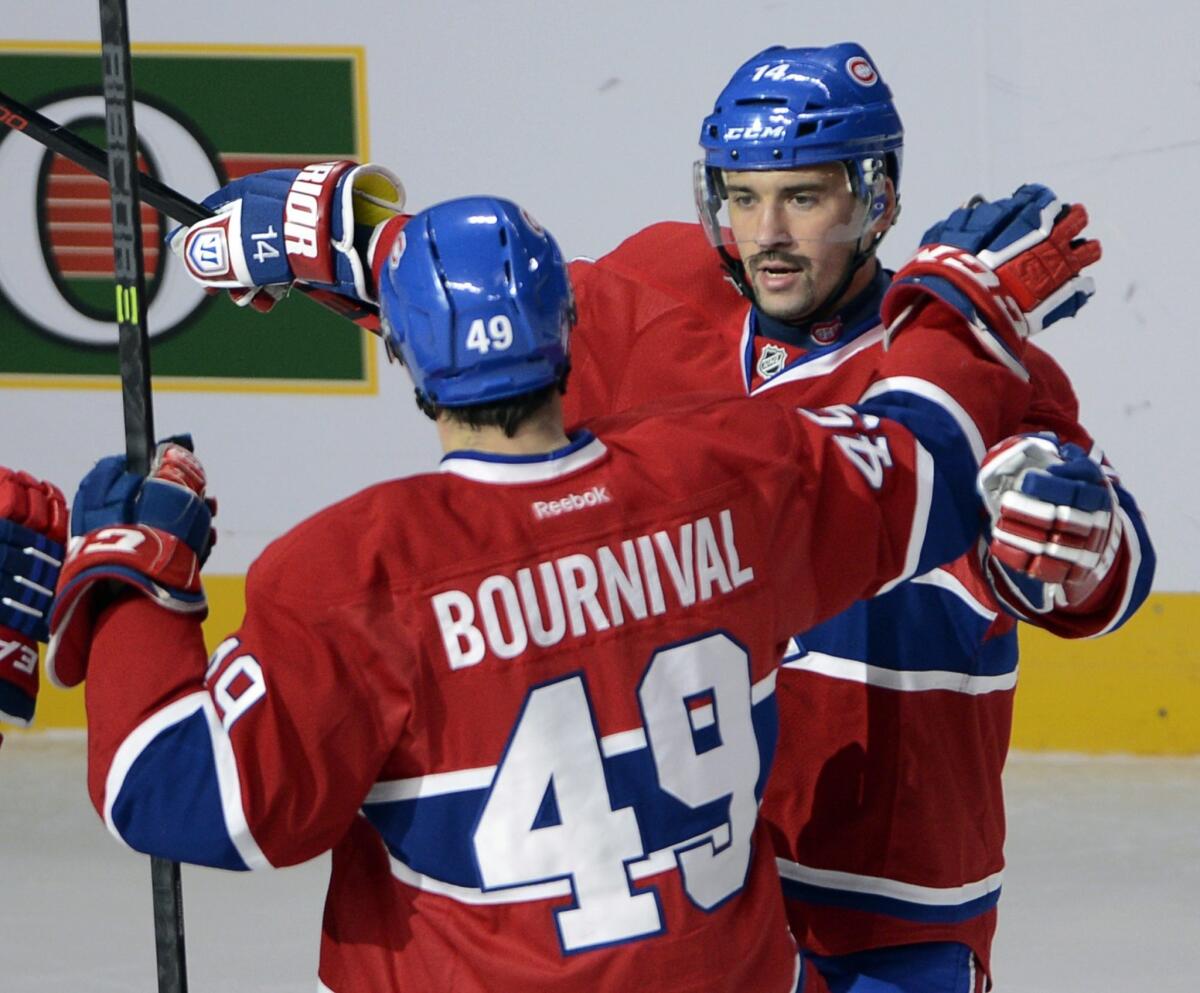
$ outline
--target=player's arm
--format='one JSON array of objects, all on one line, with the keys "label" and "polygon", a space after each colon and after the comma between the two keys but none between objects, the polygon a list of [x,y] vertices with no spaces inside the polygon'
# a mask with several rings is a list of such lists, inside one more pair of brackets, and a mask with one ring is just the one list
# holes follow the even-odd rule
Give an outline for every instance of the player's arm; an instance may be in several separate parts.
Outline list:
[{"label": "player's arm", "polygon": [[[832,558],[827,576],[843,575],[857,583],[869,578],[872,595],[959,556],[975,541],[981,518],[974,494],[977,472],[988,448],[1016,429],[1033,393],[1024,359],[1028,335],[1081,307],[1091,294],[1090,281],[1078,274],[1099,256],[1099,244],[1078,239],[1087,218],[1081,207],[1061,209],[1051,190],[1027,185],[1002,202],[970,204],[927,232],[922,250],[898,274],[882,303],[890,347],[879,377],[853,409],[841,408],[843,416],[859,418],[858,436],[833,438],[833,444],[860,472],[872,491],[844,472],[830,471],[831,493],[819,487],[818,519],[834,520],[845,516],[838,499],[855,497],[862,515],[858,525],[848,516],[839,554],[882,569],[874,577]],[[832,541],[809,549],[814,563],[828,557]],[[852,553],[854,541],[882,540],[873,558],[868,547]],[[846,467],[822,455],[819,462],[833,470]],[[828,447],[828,439],[812,438],[815,452]],[[889,480],[900,496],[887,496]],[[866,535],[859,529],[868,520],[873,526]],[[828,430],[838,427],[830,422],[817,425]]]},{"label": "player's arm", "polygon": [[[975,447],[957,420],[938,404],[916,396],[899,397],[893,402],[809,410],[788,408],[767,396],[754,399],[782,410],[794,433],[778,465],[791,485],[781,497],[773,497],[768,573],[785,577],[784,587],[797,593],[788,600],[783,624],[789,631],[804,630],[848,608],[855,600],[869,597],[960,556],[977,540],[984,517],[974,487],[978,464]],[[765,417],[754,433],[756,447],[777,444],[765,429]],[[1022,381],[1008,373],[1014,391]]]},{"label": "player's arm", "polygon": [[[148,481],[125,472],[121,458],[103,460],[83,482],[72,512],[73,548],[64,567],[51,623],[53,672],[68,685],[87,679],[90,795],[111,833],[133,849],[178,860],[231,869],[290,864],[315,856],[335,843],[353,818],[386,749],[375,718],[377,704],[353,670],[341,664],[329,628],[313,623],[328,611],[310,571],[270,556],[247,577],[247,612],[241,629],[207,658],[199,621],[205,610],[199,569],[212,539],[203,468],[191,453],[173,444],[160,449]],[[280,588],[295,588],[299,574],[311,578],[313,601],[302,610]],[[352,658],[356,646],[342,644]]]},{"label": "player's arm", "polygon": [[[1087,217],[1081,205],[1063,209],[1053,192],[1044,187],[1026,185],[1010,197],[991,203],[976,199],[926,231],[919,251],[896,275],[883,300],[882,318],[887,328],[886,346],[873,382],[860,399],[864,401],[911,393],[939,403],[956,416],[975,439],[979,459],[989,445],[1022,429],[1011,408],[992,402],[1004,371],[1029,381],[1027,338],[1085,306],[1093,291],[1091,280],[1080,273],[1100,256],[1099,243],[1079,238]],[[1026,407],[1036,400],[1033,382],[1026,397]]]},{"label": "player's arm", "polygon": [[65,501],[57,486],[0,466],[0,720],[27,728],[33,721],[39,684],[37,645],[48,639],[47,618],[64,553],[67,516]]}]

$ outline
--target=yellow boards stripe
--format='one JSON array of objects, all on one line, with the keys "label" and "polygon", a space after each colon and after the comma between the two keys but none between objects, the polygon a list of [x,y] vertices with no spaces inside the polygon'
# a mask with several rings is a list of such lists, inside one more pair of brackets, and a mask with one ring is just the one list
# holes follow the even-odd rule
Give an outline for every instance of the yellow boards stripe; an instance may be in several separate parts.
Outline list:
[{"label": "yellow boards stripe", "polygon": [[[1022,626],[1020,676],[1015,708],[1013,746],[1020,749],[1156,755],[1200,754],[1200,654],[1195,633],[1200,630],[1200,593],[1160,593],[1152,595],[1136,616],[1116,633],[1096,640],[1074,641],[1058,639],[1030,626]],[[244,576],[216,575],[204,579],[211,610],[203,628],[209,650],[240,624],[244,608]],[[39,702],[36,729],[84,727],[83,693],[78,690],[64,691],[45,685]]]}]

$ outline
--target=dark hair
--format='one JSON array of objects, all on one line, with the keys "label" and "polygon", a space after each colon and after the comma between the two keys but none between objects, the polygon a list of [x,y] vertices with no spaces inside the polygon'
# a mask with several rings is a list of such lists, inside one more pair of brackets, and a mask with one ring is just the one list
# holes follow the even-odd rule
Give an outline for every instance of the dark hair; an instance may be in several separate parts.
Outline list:
[{"label": "dark hair", "polygon": [[500,401],[475,405],[444,407],[432,402],[417,389],[415,393],[417,406],[431,421],[443,414],[450,420],[474,429],[489,427],[500,427],[507,437],[513,437],[523,424],[540,412],[553,395],[565,393],[569,370],[565,370],[557,382],[533,391]]}]

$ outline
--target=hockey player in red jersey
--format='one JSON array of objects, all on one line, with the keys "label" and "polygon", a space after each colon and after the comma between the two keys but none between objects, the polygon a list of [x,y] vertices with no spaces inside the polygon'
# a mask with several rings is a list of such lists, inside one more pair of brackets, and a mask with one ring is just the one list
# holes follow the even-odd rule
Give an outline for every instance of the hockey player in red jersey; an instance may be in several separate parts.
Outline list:
[{"label": "hockey player in red jersey", "polygon": [[[393,991],[788,991],[798,987],[800,961],[785,918],[770,842],[756,814],[777,738],[773,686],[786,640],[875,590],[959,555],[976,537],[979,518],[973,488],[980,440],[944,405],[899,390],[853,406],[810,411],[769,399],[707,399],[565,432],[560,408],[573,306],[565,266],[552,239],[511,202],[472,197],[419,212],[389,245],[379,275],[388,346],[403,359],[446,452],[438,473],[381,483],[319,513],[272,544],[249,570],[245,621],[206,661],[199,621],[205,605],[199,573],[212,537],[202,465],[180,444],[162,445],[148,481],[126,473],[122,457],[103,459],[83,480],[72,508],[72,544],[54,606],[49,664],[60,683],[87,681],[90,795],[112,834],[140,851],[231,870],[286,865],[334,851],[320,953],[320,989],[340,993]],[[898,354],[926,335],[949,353],[991,369],[988,442],[1016,422],[1029,390],[944,303],[930,302],[896,336]]]},{"label": "hockey player in red jersey", "polygon": [[[949,566],[930,571],[797,636],[778,682],[782,739],[765,803],[795,935],[835,993],[972,993],[990,984],[990,952],[1003,873],[1004,812],[1001,774],[1009,742],[1017,666],[1017,618],[1067,637],[1101,636],[1125,622],[1149,593],[1155,558],[1141,515],[1082,425],[1069,379],[1048,355],[1031,345],[1024,351],[1033,393],[1020,430],[1058,435],[1040,450],[1053,477],[1032,473],[1006,512],[993,502],[994,539]],[[648,228],[596,263],[574,270],[580,307],[575,389],[568,399],[568,421],[599,406],[619,411],[653,397],[700,388],[783,396],[802,404],[852,402],[909,375],[942,383],[957,400],[969,401],[972,389],[935,349],[909,355],[910,369],[886,350],[887,327],[902,311],[874,252],[897,212],[903,132],[889,92],[867,54],[856,44],[822,49],[769,49],[739,67],[703,124],[696,184],[702,225],[664,224]],[[1027,187],[997,204],[973,203],[927,231],[920,250],[894,281],[940,296],[975,321],[1011,324],[1014,310],[1025,310],[1023,333],[1033,333],[1079,307],[1091,293],[1090,280],[1069,279],[1047,292],[1037,290],[1040,264],[1020,256],[1046,234],[1061,208],[1045,188]],[[1008,299],[984,303],[964,292],[982,281],[1004,286]],[[964,251],[987,262],[931,271]],[[1078,537],[1054,535],[1056,519]]]},{"label": "hockey player in red jersey", "polygon": [[[793,928],[840,993],[968,991],[986,983],[1002,876],[1004,824],[1001,772],[1008,746],[1017,663],[1016,618],[1066,637],[1093,637],[1117,628],[1149,592],[1155,558],[1141,516],[1081,424],[1071,382],[1047,354],[1030,345],[1023,354],[1033,390],[1021,430],[1056,432],[1061,442],[1021,443],[1018,465],[1034,469],[1003,508],[993,500],[994,539],[948,567],[931,571],[796,638],[780,680],[782,727],[779,762],[766,799]],[[881,305],[891,279],[874,254],[897,212],[903,132],[888,88],[862,47],[845,44],[822,49],[769,49],[740,67],[702,127],[696,191],[703,224],[662,223],[642,231],[600,261],[572,263],[579,312],[567,422],[695,390],[775,396],[806,405],[854,402],[877,391],[915,390],[975,419],[988,392],[977,363],[960,363],[937,346],[886,350]],[[1092,288],[1051,252],[1058,204],[1045,188],[1027,187],[1005,201],[970,205],[928,231],[922,252],[898,276],[913,293],[938,296],[980,327],[992,322],[1022,337],[1076,311]],[[369,253],[384,227],[352,244],[347,221],[333,215],[344,257],[318,281],[370,300]],[[287,284],[294,276],[282,246],[271,261],[216,275],[183,253],[193,275],[211,285],[237,287]],[[226,212],[255,195],[283,201],[295,177],[281,172],[234,183],[208,201]],[[1047,265],[1063,279],[1045,282]]]},{"label": "hockey player in red jersey", "polygon": [[62,561],[68,518],[63,494],[57,487],[27,474],[0,466],[0,721],[27,728],[33,721],[39,684],[37,643],[47,641],[47,617]]}]

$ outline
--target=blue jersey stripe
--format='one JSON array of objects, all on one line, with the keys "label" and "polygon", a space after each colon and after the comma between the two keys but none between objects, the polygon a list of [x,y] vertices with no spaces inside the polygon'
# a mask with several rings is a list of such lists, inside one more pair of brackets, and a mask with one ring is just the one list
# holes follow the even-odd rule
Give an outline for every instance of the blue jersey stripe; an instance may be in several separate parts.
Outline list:
[{"label": "blue jersey stripe", "polygon": [[860,601],[837,616],[798,636],[805,649],[899,671],[948,671],[975,676],[998,676],[1014,672],[1018,663],[1018,643],[1015,629],[987,638],[992,621],[973,610],[954,593],[930,584],[907,582],[869,601]]},{"label": "blue jersey stripe", "polygon": [[878,895],[861,893],[819,886],[784,878],[782,884],[785,898],[800,902],[879,914],[919,923],[934,924],[954,924],[969,920],[995,907],[999,903],[1000,887],[978,898],[952,905],[931,905]]},{"label": "blue jersey stripe", "polygon": [[130,764],[111,807],[110,823],[129,846],[145,853],[223,869],[247,870],[226,828],[210,733],[204,712],[199,710],[159,732]]},{"label": "blue jersey stripe", "polygon": [[[472,835],[489,793],[490,785],[445,794],[364,804],[363,813],[383,837],[392,855],[418,873],[458,886],[481,888]],[[728,822],[728,797],[693,809],[661,790],[649,746],[603,758],[612,809],[632,807],[636,814],[646,854],[666,850],[717,829]],[[752,705],[751,712],[760,757],[760,772],[755,791],[760,801],[773,759],[779,729],[774,694]],[[697,746],[704,750],[704,730],[697,732]]]}]

